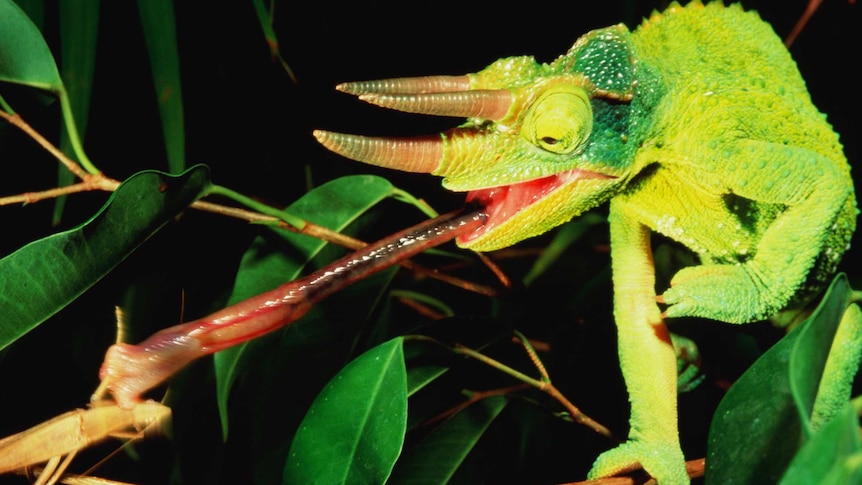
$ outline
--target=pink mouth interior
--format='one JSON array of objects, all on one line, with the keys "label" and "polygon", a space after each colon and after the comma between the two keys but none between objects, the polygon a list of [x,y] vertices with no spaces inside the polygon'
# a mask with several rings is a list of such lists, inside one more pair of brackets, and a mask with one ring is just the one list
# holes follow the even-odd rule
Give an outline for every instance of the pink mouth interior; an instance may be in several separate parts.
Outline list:
[{"label": "pink mouth interior", "polygon": [[614,178],[607,175],[579,169],[573,169],[550,176],[521,183],[476,190],[467,192],[466,203],[473,202],[483,206],[488,216],[487,222],[475,231],[459,236],[456,241],[460,244],[465,244],[483,235],[499,224],[507,220],[531,205],[543,199],[562,186],[575,180],[593,178]]}]

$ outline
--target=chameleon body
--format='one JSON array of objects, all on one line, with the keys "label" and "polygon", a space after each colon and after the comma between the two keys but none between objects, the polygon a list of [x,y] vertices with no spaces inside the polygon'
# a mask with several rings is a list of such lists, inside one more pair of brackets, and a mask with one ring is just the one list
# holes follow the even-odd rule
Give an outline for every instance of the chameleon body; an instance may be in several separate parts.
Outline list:
[{"label": "chameleon body", "polygon": [[[789,315],[809,302],[832,277],[854,231],[857,210],[850,170],[837,135],[813,104],[792,58],[769,25],[737,5],[691,3],[684,7],[677,4],[651,16],[632,32],[621,24],[587,33],[565,54],[547,65],[525,56],[501,59],[476,74],[347,83],[338,88],[380,106],[420,113],[467,117],[466,123],[439,136],[408,139],[376,138],[319,131],[314,134],[325,146],[348,157],[381,166],[442,175],[447,189],[467,192],[467,199],[484,205],[489,216],[486,226],[457,240],[461,246],[483,251],[505,247],[546,231],[608,200],[614,292],[614,315],[618,331],[619,359],[632,404],[628,442],[599,456],[590,477],[612,475],[640,465],[662,484],[688,483],[677,431],[676,356],[663,318],[695,316],[739,324]],[[703,264],[679,270],[666,291],[657,296],[650,240],[653,231],[686,245],[697,254]],[[849,373],[858,363],[858,345],[845,356],[839,373]]]}]

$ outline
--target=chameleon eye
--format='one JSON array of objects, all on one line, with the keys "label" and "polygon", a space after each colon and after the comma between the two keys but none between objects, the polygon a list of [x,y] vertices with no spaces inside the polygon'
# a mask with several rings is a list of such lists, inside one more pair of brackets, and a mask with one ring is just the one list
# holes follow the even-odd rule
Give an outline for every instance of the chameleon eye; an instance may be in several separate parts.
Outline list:
[{"label": "chameleon eye", "polygon": [[523,125],[521,133],[534,144],[549,152],[560,154],[571,153],[580,146],[589,137],[592,126],[592,113],[589,97],[582,88],[569,85],[560,85],[551,88],[541,95],[530,108]]}]

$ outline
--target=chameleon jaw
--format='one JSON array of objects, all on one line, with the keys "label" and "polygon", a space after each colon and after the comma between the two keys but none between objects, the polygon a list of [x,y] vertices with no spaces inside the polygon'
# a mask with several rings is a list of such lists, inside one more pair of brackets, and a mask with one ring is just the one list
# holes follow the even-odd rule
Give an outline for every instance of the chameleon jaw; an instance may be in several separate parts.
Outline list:
[{"label": "chameleon jaw", "polygon": [[518,183],[474,190],[467,193],[466,203],[473,203],[483,206],[488,217],[486,223],[474,231],[459,236],[456,240],[459,246],[468,247],[473,245],[485,236],[500,228],[502,224],[526,210],[531,206],[547,199],[550,195],[564,187],[589,179],[608,180],[614,180],[618,177],[576,168],[549,176]]}]

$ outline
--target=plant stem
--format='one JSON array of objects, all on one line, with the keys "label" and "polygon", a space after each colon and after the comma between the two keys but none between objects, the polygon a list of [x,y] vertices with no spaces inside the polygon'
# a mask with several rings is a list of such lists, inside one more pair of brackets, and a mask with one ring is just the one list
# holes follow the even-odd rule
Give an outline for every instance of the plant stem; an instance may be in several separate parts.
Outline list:
[{"label": "plant stem", "polygon": [[81,165],[90,175],[97,175],[101,171],[90,161],[83,148],[75,122],[74,117],[68,95],[63,87],[58,94],[60,101],[62,114],[72,148]]},{"label": "plant stem", "polygon": [[217,185],[212,185],[208,190],[206,195],[221,195],[235,201],[260,213],[270,216],[287,223],[300,231],[304,229],[306,221],[290,214],[285,211],[277,209],[262,203],[228,188]]},{"label": "plant stem", "polygon": [[464,346],[459,343],[452,350],[457,353],[471,357],[478,360],[503,372],[544,392],[557,401],[568,411],[573,420],[590,428],[599,434],[619,442],[613,435],[609,429],[594,420],[582,412],[572,403],[551,383],[535,379],[526,375],[476,351]]}]

